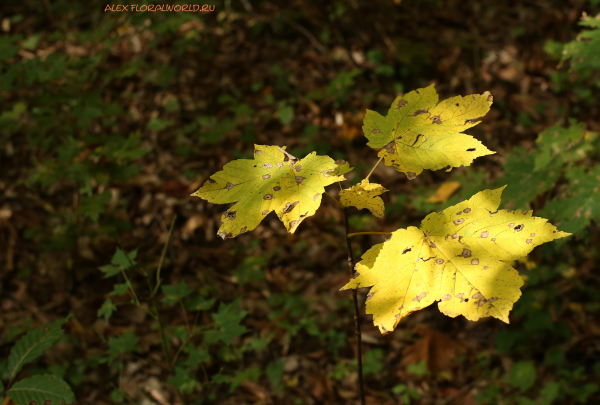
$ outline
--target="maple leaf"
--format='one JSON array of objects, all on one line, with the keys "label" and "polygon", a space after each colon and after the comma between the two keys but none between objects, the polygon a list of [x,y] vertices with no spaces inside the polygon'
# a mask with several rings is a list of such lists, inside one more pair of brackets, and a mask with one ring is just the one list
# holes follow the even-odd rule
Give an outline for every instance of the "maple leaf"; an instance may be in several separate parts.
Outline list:
[{"label": "maple leaf", "polygon": [[469,166],[475,158],[495,153],[470,136],[461,132],[478,124],[480,119],[489,111],[493,99],[490,94],[458,96],[447,99],[438,104],[438,97],[433,84],[427,87],[408,92],[404,97],[397,97],[385,117],[374,111],[367,110],[364,121],[363,130],[369,140],[368,145],[373,148],[382,148],[377,156],[384,157],[385,165],[394,167],[397,171],[405,173],[409,179],[413,179],[425,169],[434,170],[445,168],[449,171],[452,167]]},{"label": "maple leaf", "polygon": [[301,160],[289,154],[284,147],[259,145],[255,145],[254,159],[240,159],[227,163],[221,171],[215,174],[198,190],[193,195],[214,203],[237,203],[221,215],[222,224],[217,233],[224,239],[233,237],[256,228],[271,211],[275,211],[284,224],[289,233],[293,234],[299,224],[307,217],[314,215],[320,204],[324,187],[338,181],[346,180],[343,176],[337,176],[332,174],[337,167],[333,159],[327,156],[317,156],[314,151]]},{"label": "maple leaf", "polygon": [[383,200],[378,196],[389,190],[387,190],[379,184],[371,183],[366,178],[358,184],[348,189],[340,191],[340,203],[345,207],[353,206],[359,209],[368,209],[375,217],[383,218],[384,212],[384,205]]},{"label": "maple leaf", "polygon": [[450,317],[461,315],[472,321],[491,316],[508,323],[508,314],[520,296],[523,280],[516,270],[504,262],[523,258],[536,246],[571,234],[559,231],[544,218],[533,217],[531,211],[497,210],[503,188],[479,192],[467,200],[450,207],[439,213],[431,213],[423,220],[420,228],[411,227],[393,232],[390,240],[374,246],[365,253],[355,267],[356,272],[351,280],[341,290],[363,287],[372,287],[367,297],[366,312],[373,315],[373,321],[383,334],[390,333],[404,317],[437,301],[439,310]]}]

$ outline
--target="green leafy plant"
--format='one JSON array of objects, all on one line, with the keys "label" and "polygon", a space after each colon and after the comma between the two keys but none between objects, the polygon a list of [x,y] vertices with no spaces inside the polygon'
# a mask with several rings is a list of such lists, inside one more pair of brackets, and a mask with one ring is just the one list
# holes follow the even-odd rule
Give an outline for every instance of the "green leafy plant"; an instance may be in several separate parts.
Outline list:
[{"label": "green leafy plant", "polygon": [[[388,191],[380,185],[370,183],[369,178],[381,161],[413,180],[426,169],[450,171],[453,167],[468,166],[476,158],[494,153],[463,131],[476,125],[489,110],[493,100],[492,94],[457,96],[438,102],[438,95],[432,85],[396,98],[385,117],[374,111],[366,111],[363,130],[371,148],[379,149],[379,160],[363,181],[350,188],[343,189],[344,175],[352,170],[348,163],[312,153],[301,159],[290,154],[285,147],[255,145],[254,159],[239,159],[227,164],[192,195],[214,203],[236,203],[221,216],[222,224],[217,234],[225,240],[255,229],[270,212],[275,211],[290,235],[295,233],[302,221],[315,213],[321,203],[321,195],[326,194],[343,211],[351,279],[342,289],[351,289],[354,303],[360,399],[364,405],[363,374],[376,372],[379,368],[372,363],[376,352],[370,352],[367,363],[363,366],[357,292],[358,287],[372,287],[367,297],[366,308],[383,335],[390,333],[404,317],[435,302],[443,313],[451,317],[462,315],[473,321],[490,315],[508,323],[508,314],[521,294],[522,276],[506,262],[524,257],[536,246],[571,234],[559,231],[542,218],[533,217],[530,210],[499,210],[501,192],[506,186],[493,190],[485,190],[438,213],[431,213],[424,219],[420,228],[412,227],[391,232],[349,232],[348,208],[368,209],[374,216],[383,217],[384,204],[379,195]],[[355,236],[366,234],[392,235],[385,242],[371,247],[356,264],[350,239]],[[331,373],[331,377],[342,378],[346,373],[347,364],[342,360]],[[339,200],[326,191],[325,187],[338,181],[341,192]],[[409,391],[402,391],[406,398],[411,398]],[[552,147],[545,154],[553,154]]]},{"label": "green leafy plant", "polygon": [[52,374],[36,375],[16,381],[23,366],[38,358],[48,349],[53,346],[63,334],[62,326],[71,316],[46,324],[31,330],[15,343],[11,350],[8,360],[7,371],[8,369],[9,380],[6,386],[0,381],[0,391],[18,405],[42,404],[47,405],[62,405],[74,403],[75,397],[69,385],[61,378]]}]

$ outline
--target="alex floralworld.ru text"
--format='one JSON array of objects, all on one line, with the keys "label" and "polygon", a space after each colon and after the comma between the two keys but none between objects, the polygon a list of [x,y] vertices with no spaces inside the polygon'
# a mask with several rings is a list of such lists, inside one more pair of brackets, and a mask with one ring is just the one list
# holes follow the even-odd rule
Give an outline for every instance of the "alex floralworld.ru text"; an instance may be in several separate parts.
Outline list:
[{"label": "alex floralworld.ru text", "polygon": [[215,10],[215,6],[206,4],[202,5],[194,5],[190,4],[182,5],[139,5],[135,4],[127,5],[109,5],[107,4],[104,11],[115,11],[119,12],[128,11],[140,12],[148,11],[152,12],[161,11],[190,12],[211,12]]}]

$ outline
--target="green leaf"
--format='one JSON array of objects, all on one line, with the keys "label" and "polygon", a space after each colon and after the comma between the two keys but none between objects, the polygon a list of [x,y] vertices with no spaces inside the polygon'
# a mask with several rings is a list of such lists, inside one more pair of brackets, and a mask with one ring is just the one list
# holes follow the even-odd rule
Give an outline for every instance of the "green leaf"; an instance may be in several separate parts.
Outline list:
[{"label": "green leaf", "polygon": [[255,382],[259,379],[261,375],[261,370],[257,367],[252,367],[242,371],[237,371],[234,377],[229,390],[230,394],[236,388],[244,381],[247,380]]},{"label": "green leaf", "polygon": [[294,112],[293,107],[292,107],[288,105],[284,102],[280,102],[277,107],[278,117],[281,123],[285,126],[290,125],[293,120],[294,116]]},{"label": "green leaf", "polygon": [[600,68],[600,18],[592,18],[585,16],[579,24],[590,29],[581,32],[574,41],[565,44],[563,52],[563,58],[560,63],[568,59],[572,60],[570,70],[575,71],[580,71]]},{"label": "green leaf", "polygon": [[112,259],[112,264],[117,266],[121,266],[125,270],[136,264],[135,259],[137,257],[138,249],[132,251],[127,254],[118,247]]},{"label": "green leaf", "polygon": [[551,405],[555,400],[559,398],[560,394],[561,385],[557,382],[551,381],[544,385],[544,387],[540,390],[539,399],[539,405]]},{"label": "green leaf", "polygon": [[102,306],[98,311],[98,315],[99,317],[103,317],[107,320],[111,317],[113,312],[117,310],[117,308],[110,298],[107,298]]},{"label": "green leaf", "polygon": [[282,359],[278,359],[271,363],[267,366],[266,375],[269,380],[274,386],[278,385],[283,375],[284,369],[284,363]]},{"label": "green leaf", "polygon": [[108,342],[109,346],[107,351],[108,357],[108,362],[112,362],[119,356],[134,350],[140,339],[132,333],[131,329],[122,335],[117,337],[111,337]]},{"label": "green leaf", "polygon": [[186,283],[182,280],[177,286],[172,286],[166,285],[162,286],[162,292],[166,295],[162,298],[162,302],[170,306],[176,304],[179,300],[184,298],[191,294],[194,290],[188,287]]},{"label": "green leaf", "polygon": [[204,340],[206,344],[214,344],[220,340],[225,344],[229,345],[234,337],[240,336],[248,330],[246,327],[239,324],[249,311],[239,310],[240,298],[228,305],[221,302],[217,313],[213,313],[212,317],[214,321],[214,330],[205,334]]},{"label": "green leaf", "polygon": [[105,273],[104,278],[108,278],[114,276],[120,272],[120,267],[112,265],[107,265],[99,267],[99,270]]},{"label": "green leaf", "polygon": [[354,169],[354,167],[350,167],[349,163],[343,160],[339,159],[335,162],[337,166],[335,170],[330,174],[338,176],[348,173]]},{"label": "green leaf", "polygon": [[185,302],[185,306],[187,310],[191,311],[206,310],[210,309],[216,300],[215,298],[209,299],[203,297],[198,294],[186,297]]},{"label": "green leaf", "polygon": [[512,386],[519,388],[523,392],[527,391],[528,389],[532,387],[536,380],[537,374],[534,364],[530,361],[519,361],[512,365],[509,376],[509,380]]},{"label": "green leaf", "polygon": [[191,350],[189,354],[189,358],[182,364],[190,369],[197,367],[201,363],[210,359],[211,358],[209,352],[205,349],[196,348]]},{"label": "green leaf", "polygon": [[325,186],[344,180],[344,176],[336,176],[331,174],[337,167],[333,159],[327,156],[318,156],[313,152],[302,159],[298,159],[286,152],[284,147],[255,145],[254,159],[240,159],[227,163],[223,170],[215,174],[198,190],[191,195],[202,198],[210,202],[223,204],[237,202],[221,216],[222,224],[217,233],[224,239],[234,237],[242,233],[253,231],[270,212],[275,211],[289,233],[293,234],[304,219],[315,214],[320,205]]},{"label": "green leaf", "polygon": [[23,366],[41,356],[45,350],[51,347],[63,334],[61,327],[71,316],[67,317],[56,321],[52,323],[43,325],[40,327],[30,331],[17,342],[11,350],[8,360],[9,379],[14,379]]},{"label": "green leaf", "polygon": [[44,375],[38,375],[21,380],[13,385],[7,394],[14,402],[20,405],[33,404],[70,404],[75,402],[75,397],[69,385],[62,379],[53,375],[46,374]]},{"label": "green leaf", "polygon": [[128,291],[128,287],[127,283],[122,283],[124,284],[115,284],[113,287],[113,291],[109,294],[111,295],[115,295],[120,296],[124,294]]},{"label": "green leaf", "polygon": [[195,389],[200,387],[201,385],[194,377],[189,369],[181,367],[176,367],[175,375],[168,380],[168,384],[175,386],[179,390],[187,394],[191,394]]},{"label": "green leaf", "polygon": [[251,281],[257,281],[265,279],[265,275],[263,267],[267,264],[268,258],[263,256],[253,256],[245,258],[243,262],[239,267],[232,271],[232,275],[236,278],[238,283],[243,286],[244,285]]}]

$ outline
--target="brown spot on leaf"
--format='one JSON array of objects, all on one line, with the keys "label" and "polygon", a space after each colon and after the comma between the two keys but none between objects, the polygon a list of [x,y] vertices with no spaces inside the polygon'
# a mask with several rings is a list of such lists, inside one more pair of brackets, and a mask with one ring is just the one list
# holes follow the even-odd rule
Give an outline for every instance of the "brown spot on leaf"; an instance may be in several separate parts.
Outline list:
[{"label": "brown spot on leaf", "polygon": [[236,217],[236,212],[238,211],[229,211],[225,213],[225,217],[229,219],[230,220],[234,220]]},{"label": "brown spot on leaf", "polygon": [[405,248],[402,253],[403,254],[405,254],[411,251],[412,249],[412,247],[408,248]]},{"label": "brown spot on leaf", "polygon": [[498,300],[498,297],[493,297],[489,299],[488,302],[492,303]]},{"label": "brown spot on leaf", "polygon": [[464,293],[458,293],[460,294],[456,294],[455,297],[459,299],[462,299],[464,295]]},{"label": "brown spot on leaf", "polygon": [[451,300],[451,295],[449,294],[445,294],[441,299],[442,301],[446,301]]},{"label": "brown spot on leaf", "polygon": [[480,307],[484,305],[487,301],[485,298],[481,298],[478,303],[478,307]]},{"label": "brown spot on leaf", "polygon": [[294,228],[298,223],[298,221],[296,220],[292,220],[294,221],[291,221],[289,225],[290,225],[290,230]]},{"label": "brown spot on leaf", "polygon": [[315,194],[314,198],[313,196],[313,201],[316,201],[320,194],[316,193],[318,194]]},{"label": "brown spot on leaf", "polygon": [[302,181],[306,179],[307,178],[300,176],[298,176],[294,179],[296,179],[296,182],[299,186],[302,182]]},{"label": "brown spot on leaf", "polygon": [[281,187],[280,186],[277,186],[273,187],[273,190],[276,191],[280,191],[281,189]]},{"label": "brown spot on leaf", "polygon": [[460,219],[455,220],[452,222],[456,225],[459,225],[463,223],[464,222],[464,218],[460,218]]},{"label": "brown spot on leaf", "polygon": [[493,238],[490,240],[495,242],[496,240],[496,238]]},{"label": "brown spot on leaf", "polygon": [[273,165],[267,162],[266,162],[261,165],[265,168],[271,169],[273,166]]},{"label": "brown spot on leaf", "polygon": [[416,116],[428,113],[428,110],[426,109],[420,109],[416,111],[410,116],[415,117],[416,117]]},{"label": "brown spot on leaf", "polygon": [[484,266],[483,269],[486,270],[490,267],[487,266]]},{"label": "brown spot on leaf", "polygon": [[535,233],[531,233],[530,236],[530,237],[534,237],[536,234]]},{"label": "brown spot on leaf", "polygon": [[29,402],[29,405],[37,405],[37,401],[35,400],[33,400]]},{"label": "brown spot on leaf", "polygon": [[464,213],[469,213],[471,210],[471,208],[466,208],[464,211]]},{"label": "brown spot on leaf", "polygon": [[410,180],[414,180],[416,178],[416,174],[412,172],[407,172],[406,174],[408,179]]},{"label": "brown spot on leaf", "polygon": [[515,232],[519,232],[523,230],[524,226],[524,224],[520,224],[518,225],[514,228]]},{"label": "brown spot on leaf", "polygon": [[476,148],[470,148],[466,150],[468,152],[472,152],[476,151]]},{"label": "brown spot on leaf", "polygon": [[283,211],[284,214],[288,213],[293,210],[293,209],[299,202],[300,201],[296,201],[293,203],[288,202],[286,205],[286,206]]},{"label": "brown spot on leaf", "polygon": [[433,248],[437,248],[436,244],[434,242],[430,242],[430,247]]},{"label": "brown spot on leaf", "polygon": [[52,401],[48,399],[44,401],[44,405],[52,405]]},{"label": "brown spot on leaf", "polygon": [[263,152],[259,150],[255,150],[255,154],[260,156],[260,154],[261,156]]},{"label": "brown spot on leaf", "polygon": [[459,215],[463,213],[463,211],[460,211],[455,214],[455,215]]},{"label": "brown spot on leaf", "polygon": [[400,110],[403,106],[407,105],[409,103],[405,100],[401,99],[401,101],[400,99],[397,105],[396,110]]},{"label": "brown spot on leaf", "polygon": [[483,231],[481,234],[481,238],[487,238],[489,236],[489,232],[487,231]]},{"label": "brown spot on leaf", "polygon": [[474,299],[484,298],[483,297],[483,295],[482,294],[478,292],[478,293],[475,294],[471,297]]},{"label": "brown spot on leaf", "polygon": [[529,212],[527,210],[523,210],[520,212],[524,215],[525,215]]},{"label": "brown spot on leaf", "polygon": [[471,257],[471,250],[465,248],[462,253],[462,257],[466,258]]},{"label": "brown spot on leaf", "polygon": [[297,165],[295,169],[297,171],[295,172],[300,172],[302,167],[302,165]]},{"label": "brown spot on leaf", "polygon": [[374,293],[368,293],[366,297],[366,300],[364,301],[369,301],[374,295]]},{"label": "brown spot on leaf", "polygon": [[263,197],[264,200],[272,200],[273,196],[272,194],[265,194]]},{"label": "brown spot on leaf", "polygon": [[437,116],[434,116],[430,118],[433,123],[438,124],[442,124],[442,121],[440,116],[439,115],[435,115]]},{"label": "brown spot on leaf", "polygon": [[352,276],[352,279],[355,279],[360,276],[360,273],[357,271],[356,270]]},{"label": "brown spot on leaf", "polygon": [[479,264],[479,260],[476,258],[474,259],[472,259],[471,264],[473,265],[477,265]]},{"label": "brown spot on leaf", "polygon": [[279,162],[275,165],[277,165],[277,167],[281,168],[283,166],[283,162]]},{"label": "brown spot on leaf", "polygon": [[226,188],[230,190],[230,188],[231,190],[234,186],[235,185],[229,182],[226,184]]},{"label": "brown spot on leaf", "polygon": [[412,301],[420,302],[423,298],[427,296],[427,293],[425,292],[420,293],[417,297],[415,297]]},{"label": "brown spot on leaf", "polygon": [[515,223],[510,223],[507,225],[511,228],[514,228],[515,227]]},{"label": "brown spot on leaf", "polygon": [[387,333],[389,331],[384,327],[386,326],[380,325],[382,330],[383,330],[383,333]]},{"label": "brown spot on leaf", "polygon": [[246,232],[247,228],[246,226],[244,227],[240,230],[240,233],[242,233]]},{"label": "brown spot on leaf", "polygon": [[444,262],[444,260],[440,258],[435,260],[436,264],[443,264]]},{"label": "brown spot on leaf", "polygon": [[529,244],[533,243],[532,242],[532,239],[526,239],[526,243]]},{"label": "brown spot on leaf", "polygon": [[208,183],[214,184],[217,182],[214,180],[209,178],[208,181]]},{"label": "brown spot on leaf", "polygon": [[456,239],[460,236],[456,233],[452,235],[452,239]]},{"label": "brown spot on leaf", "polygon": [[380,133],[380,130],[378,129],[373,129],[372,132],[374,134]]},{"label": "brown spot on leaf", "polygon": [[488,91],[486,91],[482,94],[488,95],[487,100],[489,102],[493,102],[493,98],[492,94]]},{"label": "brown spot on leaf", "polygon": [[262,213],[262,215],[267,215],[269,211],[270,210],[263,210]]},{"label": "brown spot on leaf", "polygon": [[270,174],[266,174],[262,176],[263,181],[264,180],[266,180],[272,177],[271,176]]}]

